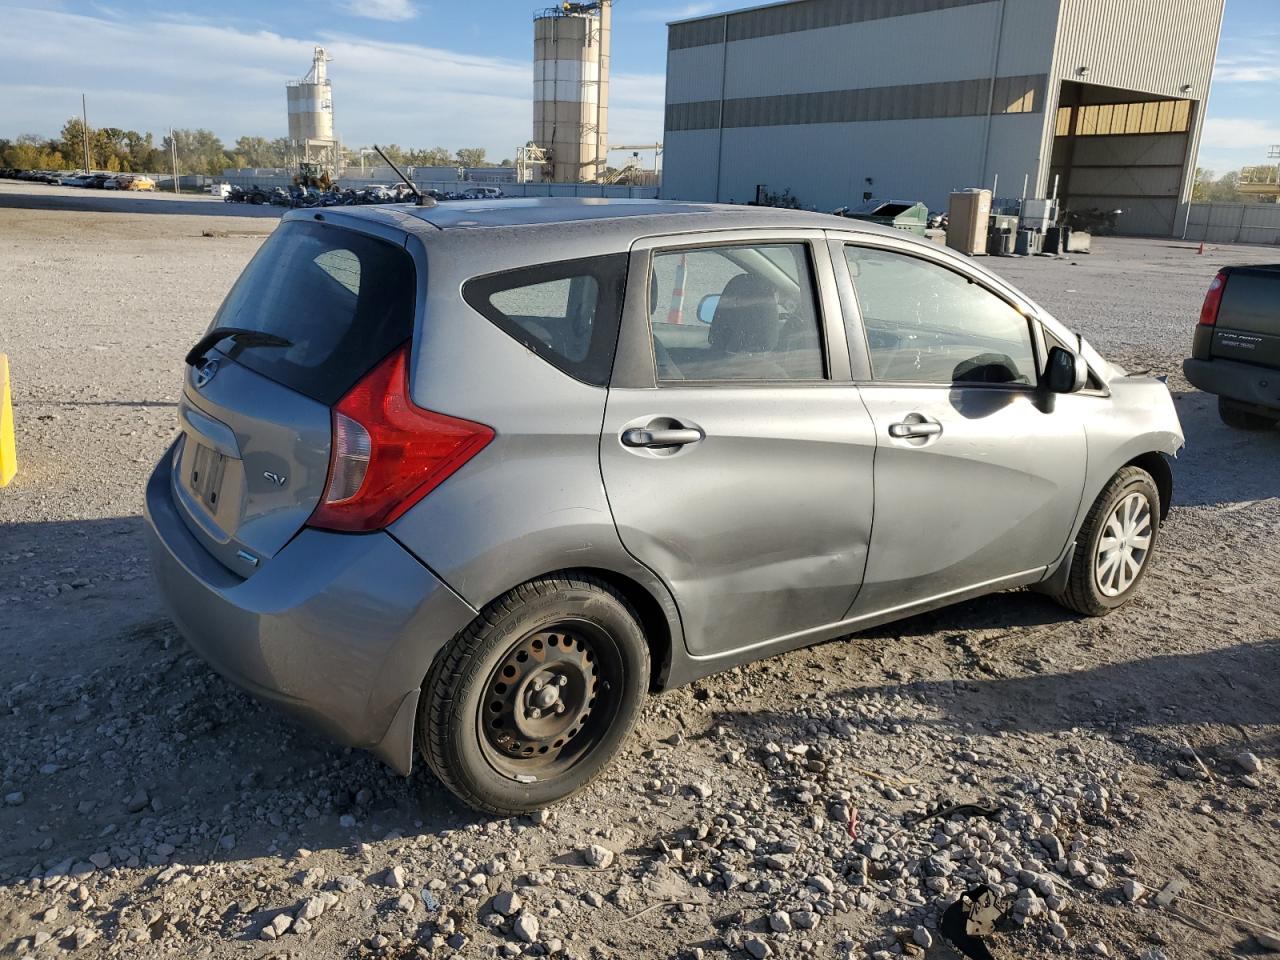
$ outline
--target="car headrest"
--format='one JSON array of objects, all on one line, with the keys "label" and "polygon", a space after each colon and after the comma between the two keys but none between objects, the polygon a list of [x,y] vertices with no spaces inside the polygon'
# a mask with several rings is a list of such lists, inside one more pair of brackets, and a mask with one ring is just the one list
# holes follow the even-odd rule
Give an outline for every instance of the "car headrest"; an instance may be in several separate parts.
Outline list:
[{"label": "car headrest", "polygon": [[755,275],[743,273],[731,278],[725,286],[719,300],[712,320],[709,341],[712,347],[728,353],[752,353],[767,352],[776,348],[780,333],[779,311],[775,291],[766,281]]}]

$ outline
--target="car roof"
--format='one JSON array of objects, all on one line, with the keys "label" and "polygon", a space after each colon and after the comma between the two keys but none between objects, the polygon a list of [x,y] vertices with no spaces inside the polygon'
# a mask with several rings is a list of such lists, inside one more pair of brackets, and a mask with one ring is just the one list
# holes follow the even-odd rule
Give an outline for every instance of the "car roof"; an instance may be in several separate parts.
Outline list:
[{"label": "car roof", "polygon": [[[638,237],[669,231],[687,232],[770,227],[850,230],[902,236],[902,232],[865,221],[854,220],[816,212],[757,206],[678,201],[595,198],[503,198],[475,202],[446,200],[433,205],[395,204],[342,208],[342,215],[379,220],[413,232],[491,229],[512,230],[525,226],[580,225],[594,231],[609,230]],[[290,211],[285,218],[308,216],[306,211]]]}]

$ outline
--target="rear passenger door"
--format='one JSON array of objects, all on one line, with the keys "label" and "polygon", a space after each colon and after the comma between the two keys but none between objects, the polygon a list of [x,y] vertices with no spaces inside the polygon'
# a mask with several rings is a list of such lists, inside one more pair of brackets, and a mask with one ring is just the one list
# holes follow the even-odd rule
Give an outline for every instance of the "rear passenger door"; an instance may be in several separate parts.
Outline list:
[{"label": "rear passenger door", "polygon": [[833,244],[833,261],[848,286],[848,332],[855,376],[876,430],[875,521],[865,581],[852,614],[860,616],[942,598],[972,588],[1025,581],[1062,554],[1080,504],[1087,456],[1081,405],[1064,401],[1051,410],[1037,394],[1043,351],[1039,325],[1009,291],[943,254],[935,255],[917,245],[862,238]]},{"label": "rear passenger door", "polygon": [[763,645],[841,620],[861,582],[870,532],[873,428],[851,379],[829,254],[820,231],[781,234],[753,232],[644,240],[633,247],[621,330],[601,439],[601,463],[605,486],[622,541],[630,552],[665,580],[677,601],[690,654],[704,659]]}]

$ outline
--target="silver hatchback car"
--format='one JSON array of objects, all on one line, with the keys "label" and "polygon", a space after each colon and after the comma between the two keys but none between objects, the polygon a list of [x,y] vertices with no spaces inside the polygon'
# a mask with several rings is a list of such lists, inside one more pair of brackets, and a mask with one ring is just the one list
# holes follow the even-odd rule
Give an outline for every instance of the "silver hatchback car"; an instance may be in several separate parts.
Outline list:
[{"label": "silver hatchback car", "polygon": [[187,640],[227,678],[408,774],[415,747],[438,777],[470,805],[497,813],[527,812],[580,790],[617,754],[646,696],[741,663],[993,591],[1033,584],[1081,614],[1101,615],[1130,599],[1146,571],[1173,488],[1168,460],[1184,443],[1171,397],[1161,380],[1121,370],[1000,278],[944,248],[863,223],[795,211],[657,202],[504,199],[477,203],[293,211],[261,247],[188,357],[178,436],[145,491],[149,537],[158,584]]}]

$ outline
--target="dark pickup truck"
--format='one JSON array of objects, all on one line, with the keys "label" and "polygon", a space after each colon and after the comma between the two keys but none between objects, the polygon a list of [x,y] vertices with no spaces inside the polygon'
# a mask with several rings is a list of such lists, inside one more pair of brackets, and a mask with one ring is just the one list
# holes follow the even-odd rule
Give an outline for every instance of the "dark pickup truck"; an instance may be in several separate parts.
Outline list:
[{"label": "dark pickup truck", "polygon": [[1208,289],[1194,335],[1192,357],[1183,362],[1186,378],[1199,389],[1218,396],[1220,418],[1230,427],[1249,430],[1273,429],[1280,420],[1280,265],[1226,267],[1219,271]]}]

